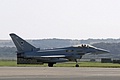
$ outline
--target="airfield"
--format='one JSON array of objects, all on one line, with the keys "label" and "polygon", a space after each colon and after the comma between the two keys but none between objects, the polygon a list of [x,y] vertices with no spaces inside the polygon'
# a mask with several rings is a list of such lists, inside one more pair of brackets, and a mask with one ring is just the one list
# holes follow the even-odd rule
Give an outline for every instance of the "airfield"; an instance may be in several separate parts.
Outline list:
[{"label": "airfield", "polygon": [[79,68],[73,67],[0,67],[0,80],[74,80],[72,79],[77,80],[120,80],[120,68],[99,68],[83,67],[77,67]]}]

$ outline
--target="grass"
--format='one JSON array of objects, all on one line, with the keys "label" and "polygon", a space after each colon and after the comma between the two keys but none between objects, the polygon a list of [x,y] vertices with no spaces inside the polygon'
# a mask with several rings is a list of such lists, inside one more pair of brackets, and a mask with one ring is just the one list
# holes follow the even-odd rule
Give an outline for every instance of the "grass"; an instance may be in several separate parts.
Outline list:
[{"label": "grass", "polygon": [[[18,64],[17,66],[17,62],[14,60],[0,60],[0,67],[8,66],[11,67],[47,67],[47,64],[42,65],[38,64]],[[120,68],[120,64],[107,63],[93,62],[79,62],[78,65],[79,63],[80,67],[98,67],[111,68]],[[54,67],[74,67],[75,66],[75,62],[67,62],[65,63],[60,63],[54,64]]]},{"label": "grass", "polygon": [[0,66],[17,66],[17,64],[15,60],[0,60]]}]

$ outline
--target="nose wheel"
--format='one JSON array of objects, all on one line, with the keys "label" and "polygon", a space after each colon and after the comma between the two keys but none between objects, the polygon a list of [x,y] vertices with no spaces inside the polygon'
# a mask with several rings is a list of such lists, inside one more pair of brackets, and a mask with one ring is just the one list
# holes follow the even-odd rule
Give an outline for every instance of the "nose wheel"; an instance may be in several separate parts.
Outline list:
[{"label": "nose wheel", "polygon": [[79,67],[78,63],[77,65],[76,63],[75,67]]},{"label": "nose wheel", "polygon": [[77,59],[75,59],[76,63],[75,67],[79,67],[79,65],[77,61]]}]

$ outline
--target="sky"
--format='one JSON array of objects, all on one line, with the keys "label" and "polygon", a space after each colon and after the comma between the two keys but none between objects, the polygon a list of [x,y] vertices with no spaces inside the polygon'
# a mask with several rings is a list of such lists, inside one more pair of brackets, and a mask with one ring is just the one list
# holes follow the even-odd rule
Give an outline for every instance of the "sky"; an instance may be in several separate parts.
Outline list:
[{"label": "sky", "polygon": [[25,39],[46,39],[51,38],[70,39],[87,39],[91,38],[96,39],[118,38],[120,38],[120,0],[0,0],[0,39],[10,39],[9,34],[11,33],[15,33]]}]

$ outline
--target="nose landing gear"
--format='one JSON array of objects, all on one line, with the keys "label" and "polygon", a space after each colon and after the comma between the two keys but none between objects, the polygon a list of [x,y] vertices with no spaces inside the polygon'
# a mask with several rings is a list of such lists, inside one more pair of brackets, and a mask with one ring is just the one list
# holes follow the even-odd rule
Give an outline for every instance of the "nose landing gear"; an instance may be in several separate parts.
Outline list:
[{"label": "nose landing gear", "polygon": [[76,64],[75,67],[79,67],[79,65],[77,61],[77,59],[75,59]]},{"label": "nose landing gear", "polygon": [[75,67],[79,67],[78,63],[77,65],[76,63]]}]

